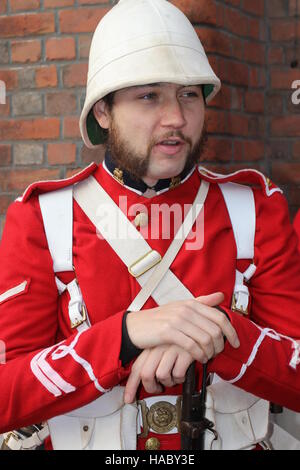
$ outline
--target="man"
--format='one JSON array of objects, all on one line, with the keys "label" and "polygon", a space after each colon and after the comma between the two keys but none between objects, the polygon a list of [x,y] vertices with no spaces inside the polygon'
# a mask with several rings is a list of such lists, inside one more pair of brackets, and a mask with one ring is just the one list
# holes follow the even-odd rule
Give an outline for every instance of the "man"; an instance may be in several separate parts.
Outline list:
[{"label": "man", "polygon": [[[7,363],[1,366],[1,432],[48,420],[54,448],[180,449],[179,421],[180,397],[188,366],[196,361],[197,385],[199,390],[203,366],[226,381],[226,388],[233,382],[233,409],[238,392],[243,394],[244,414],[230,408],[229,413],[240,426],[255,428],[249,409],[259,400],[243,390],[262,398],[260,402],[265,411],[265,399],[299,411],[299,350],[296,339],[300,337],[300,264],[296,249],[296,238],[288,221],[287,205],[279,189],[258,172],[245,170],[228,176],[217,175],[196,166],[205,140],[205,105],[219,90],[221,84],[210,67],[200,42],[187,18],[166,0],[122,0],[101,21],[94,35],[90,53],[87,95],[80,121],[82,136],[87,146],[93,147],[108,138],[108,150],[103,165],[93,164],[75,177],[59,182],[33,183],[9,209],[1,246],[0,311],[1,340],[5,343]],[[233,448],[252,446],[259,440],[254,431],[246,443],[227,444]],[[20,448],[18,436],[7,433],[6,444],[10,447]]]}]

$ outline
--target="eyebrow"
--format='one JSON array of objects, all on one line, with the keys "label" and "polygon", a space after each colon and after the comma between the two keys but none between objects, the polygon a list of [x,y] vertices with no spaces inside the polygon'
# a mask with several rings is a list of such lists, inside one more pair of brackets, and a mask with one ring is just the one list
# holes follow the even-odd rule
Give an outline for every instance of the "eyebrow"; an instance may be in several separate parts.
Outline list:
[{"label": "eyebrow", "polygon": [[[158,83],[153,83],[141,85],[135,85],[131,87],[134,88],[136,89],[139,88],[155,87],[159,87],[168,84],[164,82],[156,82]],[[178,84],[180,88],[186,88],[196,86],[201,88],[201,85],[180,85]]]}]

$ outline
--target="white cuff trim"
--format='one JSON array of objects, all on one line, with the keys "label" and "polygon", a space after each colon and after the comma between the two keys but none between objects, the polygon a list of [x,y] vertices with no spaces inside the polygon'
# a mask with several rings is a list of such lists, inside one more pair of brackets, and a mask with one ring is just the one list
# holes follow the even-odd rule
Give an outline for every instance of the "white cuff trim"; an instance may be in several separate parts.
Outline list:
[{"label": "white cuff trim", "polygon": [[233,383],[234,383],[241,379],[241,378],[245,373],[248,367],[251,365],[255,358],[257,354],[259,348],[261,344],[267,335],[268,336],[272,338],[272,339],[280,341],[280,336],[273,330],[269,328],[266,328],[262,329],[259,327],[257,328],[261,329],[261,333],[255,344],[247,361],[247,362],[243,364],[238,375],[234,378],[226,382]]},{"label": "white cuff trim", "polygon": [[[38,364],[37,361],[44,351],[41,351],[31,359],[30,366],[32,371],[35,376],[39,381],[48,391],[50,393],[56,397],[61,396],[62,394],[61,390],[52,383],[44,374],[40,369]],[[46,350],[44,350],[48,352],[47,353],[53,348],[49,348]]]},{"label": "white cuff trim", "polygon": [[103,393],[110,391],[103,388],[99,383],[93,371],[91,364],[83,358],[79,356],[76,352],[74,348],[77,343],[80,336],[84,331],[84,330],[78,333],[72,342],[69,346],[62,345],[57,348],[52,354],[52,359],[55,360],[61,359],[69,354],[71,355],[73,359],[83,367],[87,373],[90,379],[94,384],[95,388],[99,391]]}]

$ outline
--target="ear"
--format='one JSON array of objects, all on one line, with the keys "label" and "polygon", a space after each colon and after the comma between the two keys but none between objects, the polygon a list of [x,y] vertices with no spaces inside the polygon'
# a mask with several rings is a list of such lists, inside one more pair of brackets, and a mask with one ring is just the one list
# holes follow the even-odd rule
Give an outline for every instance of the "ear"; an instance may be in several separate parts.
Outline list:
[{"label": "ear", "polygon": [[95,103],[93,107],[93,113],[95,118],[99,124],[103,129],[108,129],[109,127],[111,118],[110,117],[110,113],[107,105],[104,101],[103,99],[102,99]]}]

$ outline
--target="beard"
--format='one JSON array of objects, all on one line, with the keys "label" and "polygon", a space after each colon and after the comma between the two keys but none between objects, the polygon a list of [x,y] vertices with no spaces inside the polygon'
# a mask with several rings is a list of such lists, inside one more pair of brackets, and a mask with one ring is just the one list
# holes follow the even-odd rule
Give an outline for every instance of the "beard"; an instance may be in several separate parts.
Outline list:
[{"label": "beard", "polygon": [[[149,166],[150,162],[151,152],[154,146],[161,140],[166,140],[171,137],[178,137],[188,144],[189,148],[186,159],[185,165],[182,172],[188,172],[201,161],[207,139],[206,122],[204,122],[202,133],[193,146],[193,144],[190,138],[186,137],[181,131],[172,131],[157,140],[151,140],[144,156],[137,154],[132,146],[130,146],[129,142],[122,138],[118,129],[112,116],[111,126],[110,127],[108,137],[108,151],[109,149],[113,161],[116,167],[127,171],[136,180],[142,179],[147,176]],[[178,176],[180,175],[172,175],[169,177]]]}]

